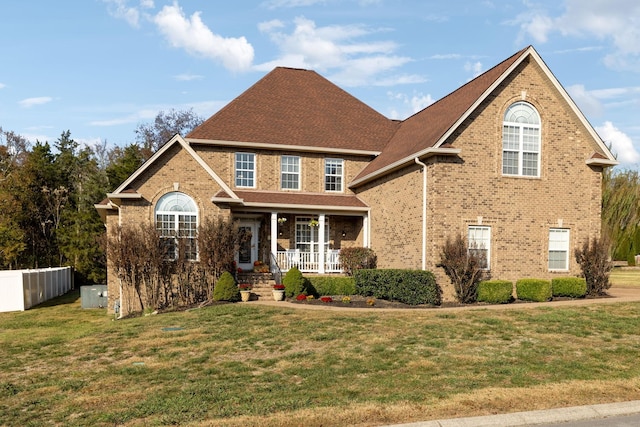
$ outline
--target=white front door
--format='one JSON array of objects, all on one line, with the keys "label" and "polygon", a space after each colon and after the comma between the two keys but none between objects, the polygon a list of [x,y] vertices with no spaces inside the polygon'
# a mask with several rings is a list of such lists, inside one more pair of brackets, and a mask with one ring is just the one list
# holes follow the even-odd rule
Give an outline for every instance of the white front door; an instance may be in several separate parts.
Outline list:
[{"label": "white front door", "polygon": [[254,220],[241,220],[239,224],[239,228],[241,239],[237,256],[237,261],[238,267],[245,271],[253,269],[254,263],[258,258],[258,222]]}]

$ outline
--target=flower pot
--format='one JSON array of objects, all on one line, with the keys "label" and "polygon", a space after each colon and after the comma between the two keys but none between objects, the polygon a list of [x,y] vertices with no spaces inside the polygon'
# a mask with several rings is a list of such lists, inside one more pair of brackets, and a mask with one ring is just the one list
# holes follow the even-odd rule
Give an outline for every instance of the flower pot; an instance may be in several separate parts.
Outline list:
[{"label": "flower pot", "polygon": [[274,289],[273,291],[272,289],[272,294],[275,301],[282,301],[284,300],[285,292],[284,290],[278,290]]},{"label": "flower pot", "polygon": [[245,290],[247,291],[240,291],[241,295],[241,300],[244,302],[250,301],[251,291]]}]

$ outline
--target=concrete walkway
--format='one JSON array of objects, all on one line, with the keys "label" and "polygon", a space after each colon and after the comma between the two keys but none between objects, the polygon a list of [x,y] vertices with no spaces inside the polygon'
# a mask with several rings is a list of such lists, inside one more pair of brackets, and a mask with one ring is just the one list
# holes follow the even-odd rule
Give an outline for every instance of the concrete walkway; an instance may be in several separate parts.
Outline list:
[{"label": "concrete walkway", "polygon": [[[595,419],[603,420],[610,417],[631,415],[640,413],[640,401],[634,401],[606,404],[591,405],[524,412],[485,416],[437,420],[422,422],[390,425],[386,427],[507,427],[541,425],[559,424],[573,421]],[[607,425],[604,420],[602,425]]]}]

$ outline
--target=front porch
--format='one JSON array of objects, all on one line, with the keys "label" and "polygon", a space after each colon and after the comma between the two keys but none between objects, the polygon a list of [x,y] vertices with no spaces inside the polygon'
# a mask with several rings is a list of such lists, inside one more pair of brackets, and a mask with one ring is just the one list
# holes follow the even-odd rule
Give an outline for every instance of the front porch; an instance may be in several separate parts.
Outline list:
[{"label": "front porch", "polygon": [[340,250],[344,247],[365,246],[368,240],[367,231],[368,215],[336,214],[296,212],[279,213],[275,212],[258,214],[234,212],[234,217],[239,220],[239,227],[247,236],[240,245],[236,260],[241,272],[267,270],[273,273],[284,273],[294,267],[305,273],[326,274],[343,272],[340,260]]}]

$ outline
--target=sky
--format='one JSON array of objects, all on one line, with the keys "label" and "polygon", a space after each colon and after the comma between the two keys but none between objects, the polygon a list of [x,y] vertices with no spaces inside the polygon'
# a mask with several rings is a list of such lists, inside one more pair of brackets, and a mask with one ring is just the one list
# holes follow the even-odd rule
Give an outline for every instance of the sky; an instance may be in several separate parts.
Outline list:
[{"label": "sky", "polygon": [[159,112],[191,110],[207,119],[278,65],[314,70],[390,119],[403,119],[439,99],[528,45],[532,44],[605,142],[611,145],[623,169],[640,169],[640,3],[636,0],[284,0],[228,1],[164,0],[4,0],[0,5],[0,128],[18,133],[29,140],[53,143],[68,129],[73,139],[85,145],[125,146],[135,141],[135,129],[141,124],[151,123]]}]

